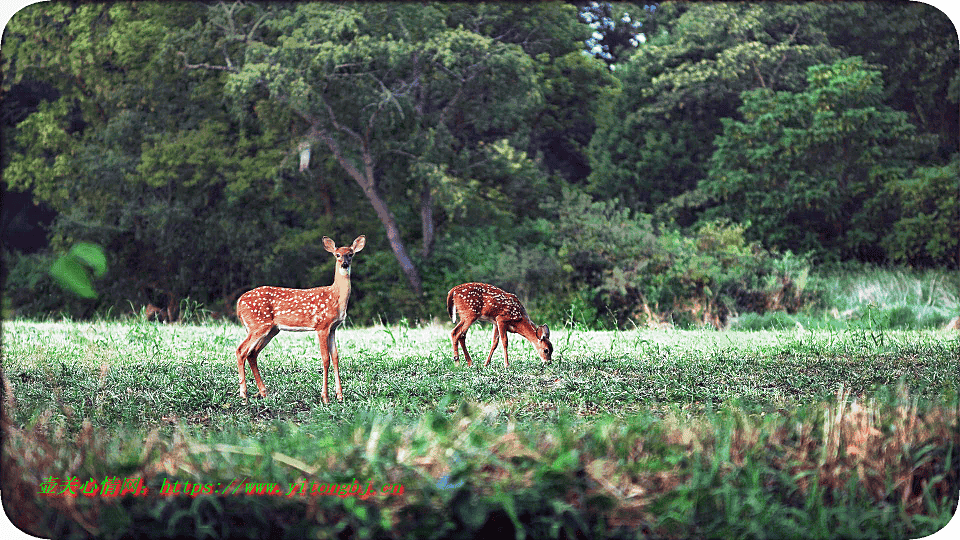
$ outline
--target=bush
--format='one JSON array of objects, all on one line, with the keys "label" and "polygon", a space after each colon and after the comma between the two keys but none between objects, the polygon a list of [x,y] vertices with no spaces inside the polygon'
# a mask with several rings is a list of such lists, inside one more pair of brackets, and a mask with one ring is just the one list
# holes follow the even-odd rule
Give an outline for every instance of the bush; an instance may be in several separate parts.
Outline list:
[{"label": "bush", "polygon": [[539,240],[538,222],[529,221],[509,230],[492,226],[476,228],[457,227],[452,229],[437,247],[433,257],[423,271],[425,296],[428,300],[427,313],[447,321],[445,299],[450,288],[462,283],[475,281],[488,283],[517,294],[535,320],[545,312],[554,313],[553,307],[564,302],[559,299],[560,268],[552,248]]},{"label": "bush", "polygon": [[745,226],[723,220],[704,223],[689,231],[654,226],[650,215],[630,212],[619,207],[616,201],[594,202],[586,194],[564,189],[559,199],[548,199],[541,206],[552,217],[548,224],[550,240],[555,243],[563,279],[568,290],[580,289],[585,292],[576,298],[592,297],[595,313],[610,315],[618,325],[670,323],[683,326],[725,326],[727,318],[742,311],[758,312],[777,311],[795,312],[815,298],[807,289],[809,262],[805,257],[772,252],[755,243],[747,242],[744,235]]},{"label": "bush", "polygon": [[881,243],[891,258],[898,262],[923,265],[956,267],[960,262],[957,257],[960,240],[960,223],[957,212],[958,204],[957,191],[960,154],[954,154],[950,163],[944,166],[924,167],[918,168],[911,177],[903,179],[899,178],[888,183],[884,188],[884,196],[899,203],[901,207],[901,216],[883,238]]}]

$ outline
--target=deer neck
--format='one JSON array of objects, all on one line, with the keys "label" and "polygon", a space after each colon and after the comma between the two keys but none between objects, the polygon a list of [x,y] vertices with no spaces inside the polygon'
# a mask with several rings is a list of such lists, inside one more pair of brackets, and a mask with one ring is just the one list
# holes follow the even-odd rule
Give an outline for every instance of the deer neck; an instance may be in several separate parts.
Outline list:
[{"label": "deer neck", "polygon": [[528,317],[523,319],[514,325],[514,331],[532,343],[536,343],[539,339],[537,335],[537,330],[531,319]]},{"label": "deer neck", "polygon": [[351,268],[344,268],[337,263],[333,284],[330,286],[337,299],[341,312],[345,312],[348,303],[351,290],[351,280],[350,278]]}]

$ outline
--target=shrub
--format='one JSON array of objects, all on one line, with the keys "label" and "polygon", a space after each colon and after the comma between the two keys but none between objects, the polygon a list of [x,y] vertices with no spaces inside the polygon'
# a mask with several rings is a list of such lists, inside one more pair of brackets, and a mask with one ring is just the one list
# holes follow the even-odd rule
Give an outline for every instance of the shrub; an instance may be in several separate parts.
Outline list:
[{"label": "shrub", "polygon": [[924,167],[918,168],[911,177],[894,179],[885,186],[883,195],[891,200],[898,201],[902,209],[901,216],[880,242],[894,261],[931,266],[936,265],[956,267],[960,262],[957,257],[960,240],[960,221],[958,217],[958,204],[957,191],[960,154],[954,154],[950,163],[944,166]]},{"label": "shrub", "polygon": [[776,311],[763,314],[755,313],[747,313],[739,317],[731,323],[731,327],[738,330],[745,330],[752,331],[773,329],[778,330],[792,329],[796,327],[798,321],[783,311]]},{"label": "shrub", "polygon": [[724,326],[728,317],[743,311],[759,312],[776,311],[795,312],[814,298],[807,289],[809,263],[806,258],[789,253],[777,254],[747,241],[744,234],[745,226],[723,220],[704,223],[689,231],[653,225],[651,216],[622,209],[615,200],[595,202],[586,194],[564,189],[559,199],[548,199],[541,206],[553,218],[548,222],[549,238],[555,243],[564,282],[569,290],[580,288],[593,297],[594,311],[612,316],[617,324],[659,324],[665,322],[685,326]]}]

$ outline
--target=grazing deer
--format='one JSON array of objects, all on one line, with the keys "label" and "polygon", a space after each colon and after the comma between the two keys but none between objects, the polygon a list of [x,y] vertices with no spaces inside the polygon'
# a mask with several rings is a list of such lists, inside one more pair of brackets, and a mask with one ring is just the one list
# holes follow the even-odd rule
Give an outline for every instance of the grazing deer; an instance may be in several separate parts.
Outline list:
[{"label": "grazing deer", "polygon": [[279,331],[317,331],[323,368],[322,401],[328,404],[328,368],[332,360],[335,380],[337,400],[343,401],[342,389],[338,366],[338,354],[334,332],[345,319],[351,288],[351,259],[365,246],[365,236],[361,235],[348,247],[337,248],[333,240],[325,236],[322,240],[325,250],[336,255],[336,269],[333,285],[308,289],[296,289],[267,286],[258,287],[241,295],[237,302],[237,316],[248,331],[248,335],[240,344],[237,350],[240,396],[246,400],[245,362],[248,360],[261,397],[265,397],[266,391],[258,369],[257,356]]},{"label": "grazing deer", "polygon": [[451,334],[453,344],[455,364],[459,365],[458,343],[462,347],[468,366],[473,365],[466,346],[465,337],[469,326],[478,319],[490,322],[494,324],[493,344],[484,366],[489,364],[501,338],[503,345],[505,366],[509,366],[507,348],[508,344],[507,337],[508,332],[518,333],[532,343],[545,364],[550,362],[553,349],[547,325],[537,327],[530,318],[516,295],[485,283],[466,283],[455,287],[449,291],[446,304],[448,313],[455,323],[457,313],[462,321],[456,324]]}]

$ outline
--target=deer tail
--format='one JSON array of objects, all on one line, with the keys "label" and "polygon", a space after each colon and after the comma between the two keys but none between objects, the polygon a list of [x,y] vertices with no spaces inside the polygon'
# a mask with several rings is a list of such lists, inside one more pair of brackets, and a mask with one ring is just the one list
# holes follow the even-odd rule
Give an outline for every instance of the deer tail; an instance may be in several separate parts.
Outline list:
[{"label": "deer tail", "polygon": [[456,323],[456,313],[454,309],[453,294],[454,290],[452,288],[448,293],[446,301],[447,311],[451,318],[452,322]]}]

